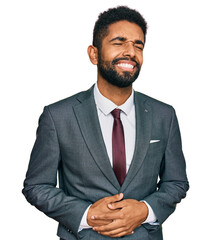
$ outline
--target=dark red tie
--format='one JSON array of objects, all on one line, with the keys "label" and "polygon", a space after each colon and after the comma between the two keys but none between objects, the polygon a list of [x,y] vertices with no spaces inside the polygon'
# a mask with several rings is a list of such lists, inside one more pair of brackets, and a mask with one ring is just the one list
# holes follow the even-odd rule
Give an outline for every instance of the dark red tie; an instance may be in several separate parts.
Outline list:
[{"label": "dark red tie", "polygon": [[120,184],[121,185],[123,184],[126,174],[126,158],[125,151],[124,132],[122,123],[120,119],[120,109],[115,109],[110,113],[113,115],[114,119],[112,137],[112,143],[113,163],[113,169]]}]

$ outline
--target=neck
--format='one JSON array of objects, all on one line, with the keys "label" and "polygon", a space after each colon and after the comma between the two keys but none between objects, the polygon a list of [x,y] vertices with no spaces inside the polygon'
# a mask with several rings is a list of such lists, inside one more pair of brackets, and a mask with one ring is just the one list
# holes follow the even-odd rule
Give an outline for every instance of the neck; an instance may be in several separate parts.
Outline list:
[{"label": "neck", "polygon": [[114,103],[118,106],[122,105],[130,96],[132,92],[132,85],[128,87],[124,88],[120,88],[111,84],[102,78],[99,78],[99,76],[97,82],[98,88],[99,90],[102,95]]}]

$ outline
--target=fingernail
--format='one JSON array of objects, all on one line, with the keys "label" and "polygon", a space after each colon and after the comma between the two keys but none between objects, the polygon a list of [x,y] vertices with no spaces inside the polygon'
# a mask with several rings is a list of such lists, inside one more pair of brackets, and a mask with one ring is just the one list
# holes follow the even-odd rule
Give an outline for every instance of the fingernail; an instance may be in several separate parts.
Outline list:
[{"label": "fingernail", "polygon": [[91,219],[95,219],[95,217],[93,216],[91,216]]},{"label": "fingernail", "polygon": [[108,207],[111,208],[112,208],[112,204],[108,204]]}]

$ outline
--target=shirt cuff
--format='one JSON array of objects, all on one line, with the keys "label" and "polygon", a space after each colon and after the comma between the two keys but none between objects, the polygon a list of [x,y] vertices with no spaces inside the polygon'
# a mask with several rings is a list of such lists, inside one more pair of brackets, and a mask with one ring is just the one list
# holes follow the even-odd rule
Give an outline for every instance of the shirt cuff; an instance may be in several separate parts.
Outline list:
[{"label": "shirt cuff", "polygon": [[92,227],[88,225],[87,220],[87,216],[89,209],[91,206],[90,204],[84,213],[79,226],[78,232],[79,232],[84,229],[91,228],[92,228]]},{"label": "shirt cuff", "polygon": [[158,220],[157,222],[157,218],[154,212],[151,207],[146,201],[141,201],[143,202],[147,205],[148,209],[148,214],[147,219],[141,224],[149,223],[147,224],[155,225],[159,225]]}]

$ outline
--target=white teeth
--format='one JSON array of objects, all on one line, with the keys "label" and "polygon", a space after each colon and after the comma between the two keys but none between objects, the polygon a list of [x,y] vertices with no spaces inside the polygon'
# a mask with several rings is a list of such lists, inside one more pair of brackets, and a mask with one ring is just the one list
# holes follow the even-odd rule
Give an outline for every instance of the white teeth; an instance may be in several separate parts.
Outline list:
[{"label": "white teeth", "polygon": [[127,68],[132,69],[135,67],[133,65],[126,63],[121,63],[117,64],[117,66]]}]

